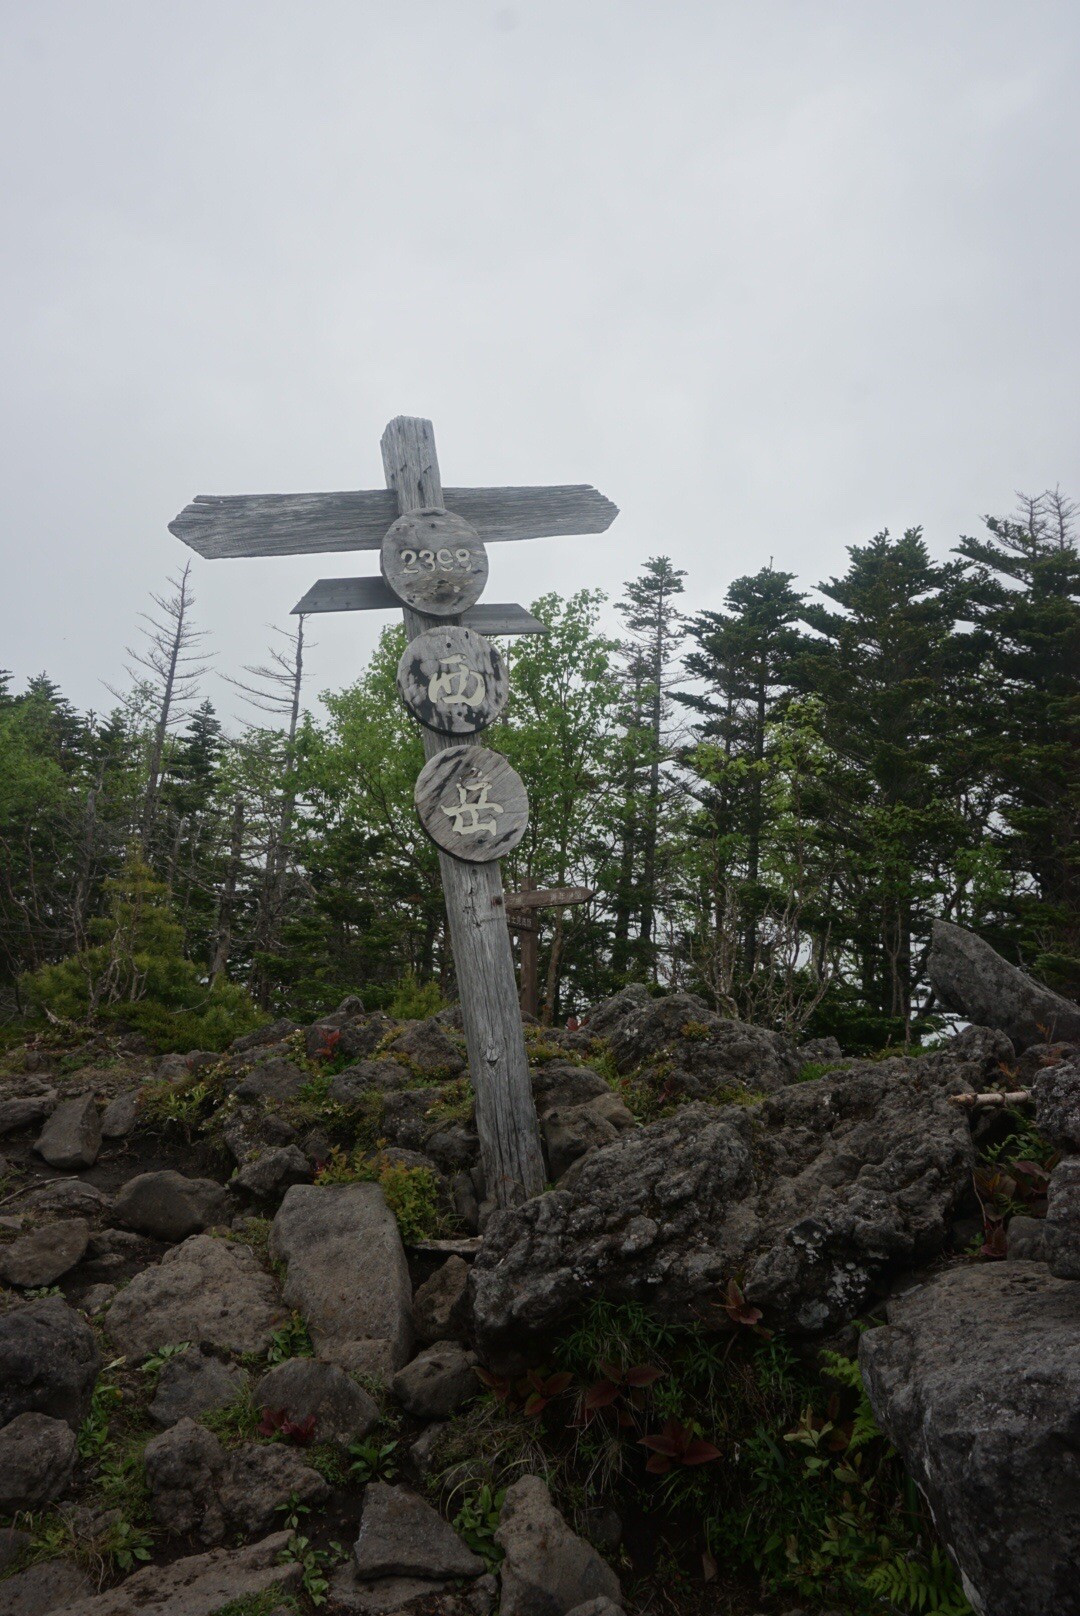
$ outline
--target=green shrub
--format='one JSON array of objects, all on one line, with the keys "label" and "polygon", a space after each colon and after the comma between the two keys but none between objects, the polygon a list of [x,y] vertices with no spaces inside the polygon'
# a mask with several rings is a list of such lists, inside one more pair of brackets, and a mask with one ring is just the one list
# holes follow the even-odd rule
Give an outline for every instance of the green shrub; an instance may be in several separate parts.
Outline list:
[{"label": "green shrub", "polygon": [[93,943],[65,960],[42,967],[21,979],[21,988],[32,1012],[71,1021],[99,1019],[145,1036],[158,1051],[223,1048],[232,1038],[257,1027],[263,1019],[243,989],[220,978],[210,983],[198,966],[183,955],[183,932],[171,913],[167,892],[138,857],[131,856],[118,877],[104,882],[109,901],[107,914],[92,923]]}]

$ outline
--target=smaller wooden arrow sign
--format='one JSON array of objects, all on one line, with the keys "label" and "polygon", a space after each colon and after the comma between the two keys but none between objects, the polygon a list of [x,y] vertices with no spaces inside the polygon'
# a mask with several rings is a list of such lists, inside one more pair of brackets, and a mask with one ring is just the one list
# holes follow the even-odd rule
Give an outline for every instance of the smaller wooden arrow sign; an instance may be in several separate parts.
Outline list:
[{"label": "smaller wooden arrow sign", "polygon": [[582,887],[567,887],[556,889],[535,889],[506,894],[504,900],[507,911],[524,911],[552,907],[562,907],[585,903],[595,895],[594,890]]}]

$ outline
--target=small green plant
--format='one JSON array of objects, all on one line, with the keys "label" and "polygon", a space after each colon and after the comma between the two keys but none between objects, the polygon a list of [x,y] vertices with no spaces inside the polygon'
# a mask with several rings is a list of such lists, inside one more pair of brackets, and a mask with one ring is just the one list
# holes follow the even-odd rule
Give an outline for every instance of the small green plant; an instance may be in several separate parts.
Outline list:
[{"label": "small green plant", "polygon": [[249,1595],[230,1601],[212,1612],[212,1616],[278,1616],[278,1613],[287,1612],[289,1616],[300,1616],[301,1607],[293,1597],[278,1589],[270,1588],[257,1594]]},{"label": "small green plant", "polygon": [[348,1451],[351,1458],[349,1469],[354,1483],[363,1484],[374,1480],[391,1481],[396,1477],[398,1468],[397,1451],[399,1445],[397,1440],[381,1443],[368,1440],[350,1444]]},{"label": "small green plant", "polygon": [[200,1417],[201,1423],[222,1441],[225,1446],[230,1447],[255,1437],[262,1413],[249,1389],[242,1392],[229,1403],[221,1407],[205,1411]]},{"label": "small green plant", "polygon": [[267,1352],[267,1361],[271,1364],[278,1364],[296,1357],[310,1357],[314,1355],[314,1348],[305,1322],[300,1314],[294,1311],[288,1320],[273,1333],[270,1346]]},{"label": "small green plant", "polygon": [[387,1007],[388,1013],[394,1020],[423,1020],[435,1014],[446,1006],[446,1002],[436,982],[420,983],[412,973],[408,971],[401,981],[394,996]]},{"label": "small green plant", "polygon": [[325,1605],[330,1581],[325,1573],[331,1566],[344,1557],[344,1551],[340,1543],[332,1541],[327,1549],[319,1549],[300,1530],[310,1512],[310,1508],[301,1502],[297,1494],[293,1493],[287,1502],[276,1507],[284,1516],[283,1527],[290,1532],[290,1539],[280,1553],[278,1562],[298,1564],[301,1568],[303,1590],[314,1606]]},{"label": "small green plant", "polygon": [[438,1182],[432,1170],[423,1166],[410,1167],[378,1155],[369,1158],[361,1148],[351,1156],[335,1147],[329,1161],[324,1163],[317,1175],[316,1183],[377,1182],[382,1189],[388,1206],[396,1218],[402,1238],[407,1243],[438,1237],[449,1229],[439,1204]]},{"label": "small green plant", "polygon": [[185,1353],[190,1348],[191,1342],[182,1342],[161,1347],[158,1351],[146,1359],[140,1367],[140,1373],[157,1378],[167,1363]]},{"label": "small green plant", "polygon": [[111,1371],[119,1369],[126,1361],[122,1356],[108,1364],[102,1372],[92,1394],[90,1410],[80,1427],[77,1437],[77,1449],[79,1457],[84,1460],[97,1459],[104,1453],[109,1443],[109,1429],[110,1417],[123,1401],[123,1393],[120,1387],[107,1378]]},{"label": "small green plant", "polygon": [[112,1561],[117,1569],[124,1572],[131,1571],[137,1564],[151,1560],[154,1538],[149,1530],[121,1516],[109,1524],[97,1545],[99,1552]]},{"label": "small green plant", "polygon": [[465,1495],[453,1522],[453,1527],[473,1551],[484,1559],[489,1570],[494,1570],[503,1560],[503,1551],[495,1541],[495,1533],[498,1527],[506,1492],[505,1487],[494,1491],[485,1483],[476,1491]]}]

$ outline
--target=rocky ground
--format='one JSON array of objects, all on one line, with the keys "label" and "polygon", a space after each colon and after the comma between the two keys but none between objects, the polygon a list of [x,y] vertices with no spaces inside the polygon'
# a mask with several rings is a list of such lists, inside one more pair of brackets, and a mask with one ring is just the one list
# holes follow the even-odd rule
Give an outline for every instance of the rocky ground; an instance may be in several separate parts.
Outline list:
[{"label": "rocky ground", "polygon": [[[368,1014],[355,998],[310,1028],[279,1021],[217,1053],[151,1058],[123,1038],[45,1039],[9,1052],[0,1075],[0,1609],[4,1616],[259,1616],[308,1610],[428,1616],[612,1616],[613,1608],[734,1612],[938,1610],[1008,1616],[1080,1611],[1080,1044],[1055,1039],[1054,1008],[1008,978],[948,927],[937,940],[938,969],[948,1002],[972,997],[1009,1030],[971,1027],[931,1055],[850,1060],[830,1040],[796,1049],[775,1033],[718,1017],[693,997],[625,989],[576,1030],[526,1029],[552,1188],[517,1211],[497,1214],[486,1201],[458,1018],[452,1010],[412,1024]],[[957,1097],[1029,1090],[1019,1108]]]}]

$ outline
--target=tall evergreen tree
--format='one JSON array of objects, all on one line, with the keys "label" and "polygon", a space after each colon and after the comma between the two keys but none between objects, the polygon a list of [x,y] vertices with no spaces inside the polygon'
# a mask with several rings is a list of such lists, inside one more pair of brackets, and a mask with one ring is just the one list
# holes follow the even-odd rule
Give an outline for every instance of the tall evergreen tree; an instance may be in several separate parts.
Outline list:
[{"label": "tall evergreen tree", "polygon": [[671,710],[669,693],[678,649],[685,634],[675,601],[683,592],[684,571],[674,567],[669,557],[650,557],[638,577],[625,584],[623,598],[615,604],[629,630],[625,651],[630,687],[635,693],[635,706],[628,735],[623,867],[636,871],[630,890],[635,893],[638,923],[637,950],[640,969],[655,980],[657,976],[656,918],[659,874],[657,858],[665,793],[661,766],[673,755],[666,732]]},{"label": "tall evergreen tree", "polygon": [[1055,490],[1022,499],[1019,518],[987,518],[985,537],[963,537],[956,549],[974,565],[978,586],[976,611],[987,645],[984,757],[998,785],[1005,859],[1012,879],[1012,898],[999,920],[997,941],[1069,992],[1080,993],[1080,554],[1076,539],[1076,508]]}]

